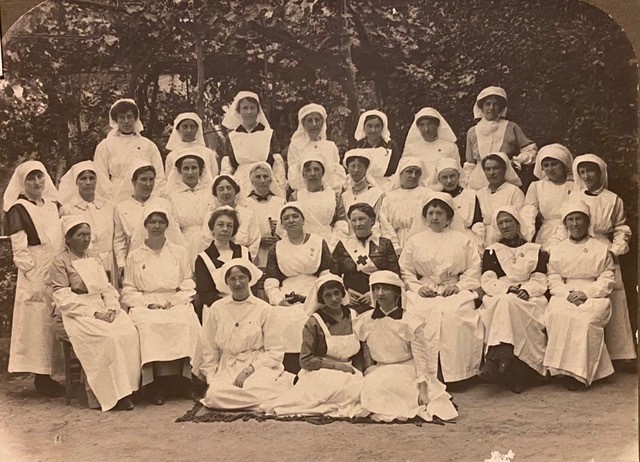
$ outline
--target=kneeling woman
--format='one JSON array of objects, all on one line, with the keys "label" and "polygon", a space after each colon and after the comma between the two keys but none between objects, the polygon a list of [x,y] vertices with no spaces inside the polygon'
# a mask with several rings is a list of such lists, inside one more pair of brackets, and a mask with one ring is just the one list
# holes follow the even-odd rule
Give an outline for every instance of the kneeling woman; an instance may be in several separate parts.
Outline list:
[{"label": "kneeling woman", "polygon": [[148,385],[147,396],[150,402],[159,405],[164,403],[168,386],[172,381],[169,376],[183,376],[183,390],[186,398],[194,398],[194,393],[191,384],[191,362],[195,356],[198,345],[200,326],[191,301],[196,293],[188,253],[185,248],[175,243],[176,237],[167,230],[169,223],[167,210],[154,203],[142,213],[141,222],[134,235],[134,241],[138,232],[148,236],[139,247],[130,252],[127,258],[121,302],[130,308],[129,314],[140,334],[142,373],[142,386]]},{"label": "kneeling woman", "polygon": [[390,271],[379,271],[371,275],[370,282],[375,308],[358,316],[354,327],[357,338],[366,344],[364,348],[365,374],[361,403],[363,410],[372,414],[372,419],[378,421],[406,420],[417,416],[429,422],[436,416],[441,419],[448,420],[455,418],[458,414],[450,399],[445,387],[430,370],[435,370],[434,366],[428,367],[427,346],[423,334],[424,320],[406,309],[409,301],[404,289],[404,284],[398,275]]},{"label": "kneeling woman", "polygon": [[352,417],[363,414],[359,404],[362,387],[362,372],[355,367],[362,367],[362,357],[357,355],[360,351],[360,344],[353,331],[352,323],[357,314],[346,306],[347,301],[346,290],[340,277],[332,274],[326,274],[317,280],[305,303],[305,308],[310,315],[304,327],[300,358],[301,370],[298,374],[299,380],[293,388],[262,409],[278,415],[323,415],[333,417]]},{"label": "kneeling woman", "polygon": [[88,385],[100,404],[103,411],[111,409],[126,410],[134,409],[128,395],[139,389],[140,373],[140,345],[138,333],[135,326],[127,314],[122,311],[118,301],[118,292],[109,282],[101,260],[87,254],[87,249],[91,241],[91,229],[86,216],[74,215],[63,218],[63,229],[66,245],[65,251],[56,257],[52,263],[51,276],[54,303],[61,314],[65,330],[87,377]]},{"label": "kneeling woman", "polygon": [[523,237],[526,233],[524,223],[517,210],[510,205],[498,209],[494,216],[493,225],[502,238],[486,249],[483,256],[481,286],[485,293],[482,306],[478,311],[483,321],[485,329],[485,362],[479,374],[486,381],[504,381],[514,394],[522,392],[526,384],[532,381],[537,373],[545,375],[543,363],[546,340],[544,317],[547,302],[544,296],[547,289],[546,271],[548,256],[541,248],[541,244],[529,243]]},{"label": "kneeling woman", "polygon": [[272,326],[270,305],[251,294],[250,285],[255,285],[263,273],[245,258],[234,258],[225,263],[217,274],[216,285],[227,290],[231,295],[217,301],[203,312],[203,341],[202,360],[197,373],[205,378],[209,386],[205,396],[201,401],[207,407],[217,409],[255,409],[282,394],[292,386],[293,376],[284,370],[282,363],[284,355],[280,336],[277,329]]}]

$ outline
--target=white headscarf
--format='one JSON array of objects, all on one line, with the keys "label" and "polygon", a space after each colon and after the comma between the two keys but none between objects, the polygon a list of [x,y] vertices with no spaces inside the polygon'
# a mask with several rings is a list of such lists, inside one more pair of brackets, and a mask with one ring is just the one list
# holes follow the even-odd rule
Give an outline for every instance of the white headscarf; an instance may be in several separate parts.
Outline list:
[{"label": "white headscarf", "polygon": [[436,109],[429,107],[425,107],[415,114],[413,121],[409,129],[405,143],[405,146],[423,140],[423,137],[417,125],[418,120],[423,117],[429,117],[438,119],[440,122],[438,128],[438,138],[450,142],[455,143],[457,139],[453,131],[450,126],[441,114]]},{"label": "white headscarf", "polygon": [[[129,98],[122,98],[113,103],[109,111],[109,124],[112,129],[107,136],[114,136],[119,133],[117,121],[111,117],[111,111],[118,103],[123,102],[129,102],[138,107],[136,103],[133,99]],[[144,130],[144,128],[139,116],[139,107],[138,109],[138,117],[134,123],[133,130],[134,133],[139,134]]]},{"label": "white headscarf", "polygon": [[303,125],[303,119],[308,115],[315,112],[320,114],[323,118],[323,125],[320,134],[320,139],[326,139],[327,123],[327,113],[324,107],[315,103],[304,105],[298,112],[298,126],[291,138],[290,145],[291,145],[300,150],[310,141],[310,138],[306,132]]},{"label": "white headscarf", "polygon": [[552,158],[564,163],[567,175],[567,180],[572,180],[573,176],[572,169],[573,157],[570,151],[565,146],[555,143],[542,147],[538,152],[534,168],[534,175],[540,179],[545,179],[548,178],[542,168],[542,161],[546,158]]},{"label": "white headscarf", "polygon": [[241,91],[236,94],[231,105],[225,108],[225,115],[222,122],[223,126],[230,130],[236,130],[242,123],[242,118],[238,110],[238,106],[241,100],[245,98],[252,98],[258,101],[259,106],[257,118],[257,123],[261,123],[266,128],[270,128],[269,122],[268,122],[261,105],[259,97],[256,93],[248,91]]},{"label": "white headscarf", "polygon": [[419,185],[424,186],[424,167],[422,161],[418,158],[414,156],[405,156],[400,159],[397,170],[393,177],[393,181],[390,189],[397,189],[401,188],[401,184],[400,177],[404,170],[410,167],[417,167],[421,170],[422,174],[419,180]]},{"label": "white headscarf", "polygon": [[[213,181],[210,171],[206,164],[206,159],[198,152],[186,148],[179,151],[179,153],[176,157],[175,162],[182,158],[187,156],[196,157],[202,160],[204,166],[202,169],[199,182],[207,187],[211,185]],[[167,175],[166,189],[166,193],[169,194],[182,189],[185,184],[182,179],[182,175],[174,163]]]},{"label": "white headscarf", "polygon": [[[481,162],[490,156],[498,156],[506,163],[505,181],[512,184],[516,186],[521,186],[522,184],[521,180],[517,174],[510,160],[506,154],[501,152],[493,152],[488,154],[483,158]],[[483,168],[483,165],[480,166]]]},{"label": "white headscarf", "polygon": [[[312,161],[320,163],[324,167],[324,172],[322,180],[322,185],[324,186],[333,184],[332,170],[329,169],[326,163],[325,158],[314,150],[307,150],[303,152],[299,161],[300,174],[304,181],[303,173],[305,164]],[[306,188],[306,182],[305,185]]]},{"label": "white headscarf", "polygon": [[111,196],[112,186],[106,175],[102,171],[98,169],[96,164],[90,160],[76,163],[64,174],[60,181],[59,192],[59,200],[62,205],[75,204],[85,200],[80,196],[77,184],[77,179],[82,172],[87,171],[92,171],[96,176],[96,185],[94,202],[99,201],[107,201]]},{"label": "white headscarf", "polygon": [[368,110],[361,114],[359,118],[357,126],[354,134],[354,138],[358,141],[362,140],[367,137],[364,128],[366,120],[369,116],[375,116],[381,119],[382,123],[382,129],[381,136],[384,141],[388,143],[391,138],[390,132],[388,128],[388,119],[386,115],[382,112],[378,110]]},{"label": "white headscarf", "polygon": [[440,173],[446,170],[451,169],[456,170],[459,174],[458,186],[464,183],[465,174],[462,168],[459,163],[455,159],[447,157],[443,157],[437,161],[434,171],[427,185],[434,191],[442,191],[443,187],[438,178]]},{"label": "white headscarf", "polygon": [[580,212],[584,214],[589,217],[589,221],[588,234],[593,237],[595,236],[593,229],[591,217],[591,211],[589,205],[584,202],[580,200],[575,200],[563,203],[560,209],[561,219],[563,223],[568,215],[575,212]]},{"label": "white headscarf", "polygon": [[[491,86],[482,90],[478,95],[476,99],[475,103],[473,107],[473,113],[474,119],[482,119],[483,117],[482,109],[478,106],[478,102],[486,97],[494,95],[502,97],[507,103],[507,95],[504,89],[500,87],[496,86]],[[506,117],[507,111],[507,107],[505,104],[505,108],[500,112],[500,117],[502,118]]]},{"label": "white headscarf", "polygon": [[92,225],[90,216],[87,214],[75,214],[73,215],[69,215],[62,217],[61,221],[62,223],[62,236],[65,237],[69,230],[77,225],[82,224],[86,224],[91,227]]},{"label": "white headscarf", "polygon": [[304,303],[304,310],[309,317],[319,309],[325,305],[319,296],[319,293],[323,285],[331,281],[339,283],[344,290],[345,294],[342,300],[342,305],[347,305],[349,302],[349,296],[344,286],[342,278],[332,273],[327,273],[316,280]]},{"label": "white headscarf", "polygon": [[292,208],[298,211],[301,215],[304,221],[305,217],[304,211],[302,206],[299,202],[295,201],[291,201],[286,203],[281,207],[280,208],[278,212],[278,219],[281,224],[282,220],[281,218],[283,213],[286,209]]},{"label": "white headscarf", "polygon": [[45,167],[40,161],[30,160],[23,163],[17,166],[8,184],[3,197],[3,209],[6,213],[18,199],[18,195],[25,194],[25,181],[28,174],[33,171],[38,170],[44,174],[44,187],[42,195],[43,200],[52,202],[58,200],[58,191],[55,186]]},{"label": "white headscarf", "polygon": [[500,207],[494,211],[492,220],[492,224],[496,236],[501,236],[500,230],[497,225],[498,214],[502,212],[507,213],[515,219],[519,225],[519,233],[520,237],[526,240],[525,236],[527,236],[529,232],[528,228],[525,221],[522,218],[517,208],[511,205],[508,205]]},{"label": "white headscarf", "polygon": [[129,251],[130,252],[141,246],[148,237],[148,233],[143,222],[152,214],[158,212],[164,213],[168,221],[168,225],[165,234],[166,240],[174,244],[180,245],[186,249],[187,245],[186,241],[180,229],[177,221],[173,216],[170,210],[166,208],[164,204],[159,204],[155,201],[150,201],[144,208],[140,219],[132,235]]},{"label": "white headscarf", "polygon": [[606,162],[598,156],[594,154],[584,154],[575,158],[572,165],[572,170],[574,178],[575,190],[578,191],[583,191],[587,189],[587,187],[584,182],[580,177],[578,170],[579,164],[585,162],[589,162],[597,164],[600,169],[601,175],[601,184],[606,190],[608,187],[608,170]]},{"label": "white headscarf", "polygon": [[225,279],[227,272],[234,267],[238,266],[247,269],[251,275],[249,285],[251,287],[258,283],[263,274],[264,273],[246,258],[233,258],[224,263],[221,268],[217,270],[214,276],[214,282],[219,290],[224,293],[231,294],[232,292]]},{"label": "white headscarf", "polygon": [[405,286],[401,278],[394,272],[386,270],[382,270],[372,273],[369,279],[369,285],[371,293],[374,299],[374,307],[378,306],[374,295],[373,286],[377,284],[386,284],[395,286],[400,288],[400,293],[401,299],[400,308],[404,310],[406,309],[407,301]]},{"label": "white headscarf", "polygon": [[[174,119],[172,131],[166,145],[167,150],[172,151],[185,147],[198,146],[206,146],[203,129],[203,122],[197,114],[193,112],[186,112],[180,114]],[[196,135],[194,141],[190,142],[183,142],[177,126],[184,120],[192,120],[196,123],[197,127]]]}]

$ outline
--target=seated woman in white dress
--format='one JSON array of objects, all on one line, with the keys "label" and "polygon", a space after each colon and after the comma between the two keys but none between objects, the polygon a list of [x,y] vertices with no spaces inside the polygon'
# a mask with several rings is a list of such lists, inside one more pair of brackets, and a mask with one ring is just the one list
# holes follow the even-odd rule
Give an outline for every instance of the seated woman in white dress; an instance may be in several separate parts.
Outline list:
[{"label": "seated woman in white dress", "polygon": [[[274,306],[274,313],[282,331],[285,353],[299,353],[300,349],[302,329],[308,317],[302,306],[313,284],[320,274],[330,269],[331,255],[326,241],[316,234],[305,232],[305,215],[298,203],[291,202],[284,205],[278,216],[286,233],[269,251],[264,288],[270,304]],[[290,355],[288,361],[294,361],[293,365],[287,364],[287,369],[297,373],[297,359]]]},{"label": "seated woman in white dress", "polygon": [[417,417],[430,421],[437,417],[443,420],[453,420],[458,414],[444,385],[436,377],[437,364],[427,364],[434,359],[427,353],[428,347],[423,333],[425,320],[417,315],[411,307],[414,302],[405,292],[403,282],[398,275],[390,271],[379,271],[371,275],[370,282],[375,308],[360,315],[354,323],[354,330],[359,340],[365,343],[364,351],[365,373],[361,402],[363,411],[371,413],[372,420],[389,422],[396,420],[405,420]]},{"label": "seated woman in white dress", "polygon": [[331,251],[340,239],[348,234],[349,230],[345,210],[339,193],[325,185],[331,184],[330,170],[322,156],[310,154],[300,159],[301,172],[305,185],[300,189],[292,194],[292,200],[297,202],[305,215],[305,227],[308,232],[320,235],[327,243]]},{"label": "seated woman in white dress", "polygon": [[416,216],[420,214],[421,206],[432,191],[425,186],[423,180],[423,168],[422,163],[417,157],[404,157],[400,159],[397,172],[390,190],[386,193],[381,206],[379,219],[382,235],[390,240],[399,255],[406,241]]},{"label": "seated woman in white dress", "polygon": [[611,375],[614,371],[605,341],[605,327],[611,317],[611,302],[608,298],[614,286],[614,264],[608,245],[592,237],[589,206],[582,201],[570,201],[561,208],[562,220],[570,236],[551,248],[548,269],[548,277],[551,295],[545,318],[548,337],[548,342],[543,364],[554,375],[563,375],[566,387],[573,391],[587,387],[594,381]]},{"label": "seated woman in white dress", "polygon": [[111,106],[109,113],[109,124],[111,129],[106,138],[97,145],[93,159],[100,171],[108,177],[112,184],[113,202],[117,205],[120,201],[128,198],[132,192],[129,173],[132,161],[142,161],[147,162],[155,168],[158,189],[163,190],[165,181],[165,174],[160,153],[156,145],[149,139],[144,137],[140,134],[144,129],[139,117],[139,109],[133,99],[120,99]]},{"label": "seated woman in white dress", "polygon": [[611,319],[605,329],[607,347],[613,360],[625,360],[637,358],[630,323],[627,299],[621,273],[618,258],[629,251],[629,243],[631,236],[631,229],[626,223],[626,216],[622,199],[616,194],[608,189],[608,179],[607,164],[599,157],[593,154],[585,154],[575,158],[573,165],[573,171],[575,186],[569,200],[580,200],[588,205],[591,211],[591,224],[595,238],[607,245],[613,257],[615,270],[615,285],[610,297],[612,308]]},{"label": "seated woman in white dress", "polygon": [[292,415],[321,415],[333,417],[345,417],[364,416],[360,406],[360,397],[363,386],[361,345],[353,330],[356,313],[347,307],[348,297],[340,277],[327,273],[316,281],[305,303],[305,309],[309,317],[304,326],[300,358],[301,369],[296,384],[289,390],[263,407],[265,411],[279,416]]},{"label": "seated woman in white dress", "polygon": [[246,259],[230,259],[223,265],[217,275],[217,287],[223,287],[230,295],[217,301],[210,307],[205,309],[202,336],[203,347],[201,364],[196,368],[199,375],[206,379],[209,388],[201,401],[203,405],[213,409],[246,410],[257,409],[288,390],[292,385],[294,376],[285,371],[282,364],[283,354],[281,339],[277,329],[273,328],[271,308],[268,304],[252,295],[250,289],[250,284],[255,284],[261,277],[262,272]]},{"label": "seated woman in white dress", "polygon": [[353,149],[346,152],[343,161],[348,173],[347,179],[344,190],[341,195],[341,198],[345,212],[355,203],[367,203],[373,207],[376,213],[379,213],[380,208],[384,195],[384,191],[377,184],[374,178],[369,175],[369,168],[371,164],[371,156],[370,149]]},{"label": "seated woman in white dress", "polygon": [[525,204],[520,213],[527,222],[530,229],[535,228],[539,220],[540,225],[535,235],[535,242],[541,244],[546,251],[554,244],[558,242],[557,236],[559,230],[562,239],[564,228],[560,218],[560,208],[569,197],[574,187],[572,168],[573,157],[567,148],[559,144],[551,144],[541,148],[537,157],[533,173],[539,180],[531,183],[526,191]]},{"label": "seated woman in white dress", "polygon": [[175,162],[167,172],[167,189],[166,196],[172,206],[172,212],[185,238],[187,249],[189,253],[189,260],[193,264],[200,250],[200,234],[210,208],[211,196],[211,187],[213,180],[210,175],[205,159],[197,152],[183,149],[175,158]]},{"label": "seated woman in white dress", "polygon": [[409,238],[399,259],[401,273],[409,291],[417,294],[422,298],[415,306],[426,320],[425,335],[433,355],[429,364],[436,365],[439,359],[443,380],[448,383],[464,380],[475,376],[479,370],[483,345],[483,327],[474,302],[478,295],[477,291],[480,286],[480,259],[475,242],[468,235],[449,228],[455,212],[455,205],[450,195],[435,191],[422,206],[423,217],[429,229]]},{"label": "seated woman in white dress", "polygon": [[484,326],[485,361],[478,375],[485,381],[497,381],[505,383],[513,393],[521,393],[528,384],[533,383],[537,374],[546,375],[543,363],[546,341],[544,318],[547,302],[545,295],[548,287],[546,278],[548,255],[539,244],[529,243],[523,236],[526,232],[526,225],[517,210],[510,205],[497,209],[493,222],[502,238],[487,248],[483,254],[481,286],[484,292],[483,304],[479,310]]},{"label": "seated woman in white dress", "polygon": [[129,317],[120,307],[118,291],[109,283],[101,260],[91,256],[87,251],[91,241],[90,216],[73,215],[63,218],[63,231],[67,249],[53,260],[51,271],[53,298],[57,311],[61,314],[65,331],[81,364],[87,379],[87,384],[104,412],[111,409],[122,410],[134,409],[129,396],[139,388],[140,376],[140,340],[135,326]]},{"label": "seated woman in white dress", "polygon": [[450,158],[455,160],[460,166],[460,157],[457,145],[455,144],[457,139],[453,131],[442,115],[436,110],[430,107],[425,107],[415,114],[413,122],[408,132],[402,157],[411,156],[419,158],[423,165],[423,173],[426,178],[430,178],[433,174],[437,162],[443,158]]},{"label": "seated woman in white dress", "polygon": [[[525,200],[525,196],[518,186],[522,184],[520,179],[513,168],[506,154],[499,152],[489,154],[480,161],[480,163],[489,184],[477,191],[477,196],[480,206],[486,231],[484,243],[486,247],[497,241],[499,238],[491,224],[496,209],[502,206],[511,205],[519,210],[524,206]],[[532,239],[532,234],[524,237],[528,240]],[[530,229],[528,233],[533,233]]]},{"label": "seated woman in white dress", "polygon": [[[232,208],[238,212],[239,226],[233,239],[235,243],[248,248],[252,256],[257,255],[259,250],[260,242],[260,228],[254,213],[249,209],[238,203],[240,191],[240,187],[236,181],[229,175],[223,174],[215,178],[212,187],[212,195],[209,200],[209,209],[205,216],[210,217],[212,212],[219,207],[227,206]],[[207,220],[205,220],[202,226],[200,240],[200,251],[206,249],[212,241],[213,237],[208,226]]]},{"label": "seated woman in white dress", "polygon": [[165,402],[167,390],[178,377],[183,376],[181,385],[186,398],[192,399],[195,395],[191,383],[191,364],[197,352],[200,332],[200,325],[191,302],[195,294],[195,285],[192,278],[192,268],[186,248],[176,243],[173,234],[168,232],[169,218],[168,211],[152,203],[143,212],[136,232],[147,236],[139,247],[132,249],[127,257],[124,284],[120,302],[129,308],[129,314],[140,335],[142,374],[142,386],[146,386],[146,395],[151,403],[160,405]]},{"label": "seated woman in white dress", "polygon": [[92,226],[90,251],[100,259],[112,283],[116,283],[117,273],[114,267],[115,263],[113,249],[114,227],[114,208],[111,198],[110,184],[107,177],[99,170],[93,161],[84,161],[74,164],[60,180],[59,194],[60,210],[61,216],[89,214]]},{"label": "seated woman in white dress", "polygon": [[301,158],[308,156],[321,157],[326,170],[324,175],[331,180],[325,183],[328,188],[341,192],[346,178],[346,174],[341,164],[338,149],[334,142],[327,140],[327,126],[326,122],[327,116],[326,110],[319,104],[311,103],[301,108],[298,113],[298,126],[291,139],[287,154],[287,162],[288,166],[287,175],[290,188],[294,191],[304,188],[305,184],[302,174]]},{"label": "seated woman in white dress", "polygon": [[283,234],[283,231],[278,219],[278,214],[281,208],[286,202],[283,198],[276,195],[274,191],[274,184],[273,173],[270,165],[265,162],[259,162],[254,164],[249,173],[250,178],[253,189],[246,200],[246,208],[252,211],[259,225],[261,237],[258,253],[254,257],[253,263],[260,268],[266,267],[268,251],[274,243],[278,241]]},{"label": "seated woman in white dress", "polygon": [[205,142],[203,126],[203,122],[197,114],[192,112],[179,113],[174,120],[172,130],[167,143],[166,148],[169,152],[165,160],[165,171],[168,177],[170,172],[175,168],[177,159],[185,152],[197,153],[204,160],[204,164],[211,178],[213,178],[218,175],[218,155],[215,150],[208,148]]}]

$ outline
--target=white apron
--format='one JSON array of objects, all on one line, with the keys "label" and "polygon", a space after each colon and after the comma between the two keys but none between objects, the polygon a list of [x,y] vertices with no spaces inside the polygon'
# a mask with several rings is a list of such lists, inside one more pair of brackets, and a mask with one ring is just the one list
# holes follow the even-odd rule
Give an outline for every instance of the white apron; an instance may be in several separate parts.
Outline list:
[{"label": "white apron", "polygon": [[340,237],[336,235],[331,225],[336,209],[336,196],[334,190],[327,188],[318,192],[310,192],[306,189],[301,189],[297,191],[297,199],[303,210],[305,220],[304,225],[305,232],[320,235],[327,243],[332,251]]},{"label": "white apron", "polygon": [[474,190],[478,190],[488,185],[488,183],[481,164],[481,160],[489,154],[493,152],[501,151],[508,122],[505,118],[497,122],[482,119],[475,127],[479,156],[475,165],[468,178],[468,187]]}]

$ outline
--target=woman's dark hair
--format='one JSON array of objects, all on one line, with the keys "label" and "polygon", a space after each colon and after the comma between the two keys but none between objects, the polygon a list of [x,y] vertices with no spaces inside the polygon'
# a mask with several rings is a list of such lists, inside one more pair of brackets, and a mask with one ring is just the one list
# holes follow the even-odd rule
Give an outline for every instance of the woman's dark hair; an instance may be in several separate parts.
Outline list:
[{"label": "woman's dark hair", "polygon": [[161,218],[165,223],[168,227],[169,221],[167,216],[165,212],[159,211],[155,211],[151,213],[145,218],[143,225],[146,227],[149,221],[155,216],[157,216]]},{"label": "woman's dark hair", "polygon": [[258,109],[259,112],[260,108],[260,104],[259,101],[254,98],[250,96],[246,96],[246,97],[241,98],[238,102],[236,106],[236,112],[240,113],[240,106],[242,102],[242,101],[246,100],[256,105]]},{"label": "woman's dark hair", "polygon": [[110,119],[116,120],[119,114],[123,114],[130,110],[132,111],[135,118],[139,120],[139,110],[136,104],[129,101],[119,101],[111,108],[110,113]]},{"label": "woman's dark hair", "polygon": [[372,115],[369,115],[365,118],[364,123],[365,124],[369,121],[374,119],[378,119],[384,128],[384,123],[382,119],[382,118],[377,115],[373,114],[370,114]]},{"label": "woman's dark hair", "polygon": [[447,216],[447,219],[451,220],[454,215],[454,211],[449,204],[442,200],[437,198],[431,200],[423,207],[422,212],[422,217],[426,217],[429,207],[434,206],[438,206],[444,210]]},{"label": "woman's dark hair", "polygon": [[487,99],[487,98],[491,97],[495,97],[498,99],[500,108],[499,107],[499,112],[502,112],[507,106],[507,100],[503,97],[499,95],[495,94],[491,95],[489,95],[485,97],[478,100],[476,104],[478,108],[482,109],[483,106]]},{"label": "woman's dark hair", "polygon": [[297,211],[303,219],[305,218],[303,212],[298,208],[294,206],[287,206],[283,208],[280,214],[280,221],[282,221],[282,216],[286,210],[291,209]]},{"label": "woman's dark hair", "polygon": [[186,119],[182,119],[176,126],[176,129],[179,129],[182,123],[186,121],[190,121],[194,122],[199,128],[199,125],[197,121],[193,119],[189,118],[184,118]]},{"label": "woman's dark hair", "polygon": [[29,171],[25,177],[25,180],[35,178],[39,176],[44,176],[44,172],[38,169],[34,169],[34,170]]},{"label": "woman's dark hair", "polygon": [[330,280],[321,285],[318,289],[317,298],[319,301],[323,301],[323,294],[326,289],[333,289],[337,288],[341,291],[342,297],[345,297],[346,293],[344,286],[340,282],[336,281]]},{"label": "woman's dark hair", "polygon": [[84,223],[79,223],[70,228],[65,234],[64,238],[66,243],[82,226],[86,225],[90,227],[89,223],[83,222]]},{"label": "woman's dark hair", "polygon": [[507,165],[503,158],[495,154],[491,154],[482,159],[481,161],[481,165],[484,170],[485,165],[488,160],[494,160],[498,162],[506,173]]},{"label": "woman's dark hair", "polygon": [[212,187],[212,193],[214,197],[217,197],[217,188],[223,180],[224,181],[228,181],[230,184],[234,189],[237,195],[240,191],[240,187],[237,183],[231,176],[225,175],[219,175],[214,181]]},{"label": "woman's dark hair", "polygon": [[226,282],[230,272],[235,268],[236,268],[244,274],[249,278],[249,281],[251,281],[251,272],[246,267],[239,265],[235,265],[228,269],[224,276],[224,278],[225,282]]},{"label": "woman's dark hair", "polygon": [[303,163],[303,170],[310,164],[314,162],[319,164],[321,167],[323,175],[325,174],[325,168],[324,164],[320,161],[314,160],[310,160]]},{"label": "woman's dark hair", "polygon": [[596,168],[600,173],[602,173],[600,167],[596,162],[590,161],[583,161],[578,163],[577,168],[578,170],[580,167],[581,166],[592,166]]},{"label": "woman's dark hair", "polygon": [[202,175],[204,168],[205,163],[203,159],[197,156],[188,154],[183,156],[176,159],[175,164],[176,168],[181,171],[181,167],[184,160],[192,159],[197,161],[198,166],[200,171],[200,175]]},{"label": "woman's dark hair", "polygon": [[416,126],[424,119],[432,119],[436,121],[439,127],[440,123],[440,119],[436,117],[427,115],[419,117],[416,121]]},{"label": "woman's dark hair", "polygon": [[147,172],[153,172],[154,176],[155,179],[156,175],[156,171],[154,166],[148,165],[149,166],[144,166],[139,168],[135,170],[132,176],[132,181],[134,182],[143,174]]},{"label": "woman's dark hair", "polygon": [[352,213],[357,210],[365,214],[369,217],[375,222],[377,216],[375,211],[373,207],[367,203],[361,202],[353,204],[348,208],[347,217],[350,219]]},{"label": "woman's dark hair", "polygon": [[370,164],[370,160],[368,158],[360,156],[350,156],[346,161],[346,166],[348,167],[351,162],[357,159],[362,161],[365,163],[366,167],[367,168],[368,168]]},{"label": "woman's dark hair", "polygon": [[235,236],[239,228],[239,223],[238,214],[236,210],[224,208],[222,209],[217,209],[213,211],[209,219],[207,224],[210,230],[212,231],[218,218],[225,216],[231,218],[233,222],[234,228],[232,233],[232,237]]},{"label": "woman's dark hair", "polygon": [[83,170],[76,175],[76,182],[79,177],[87,172],[91,173],[95,176],[97,177],[97,175],[95,171],[90,169],[85,169],[87,170]]}]

